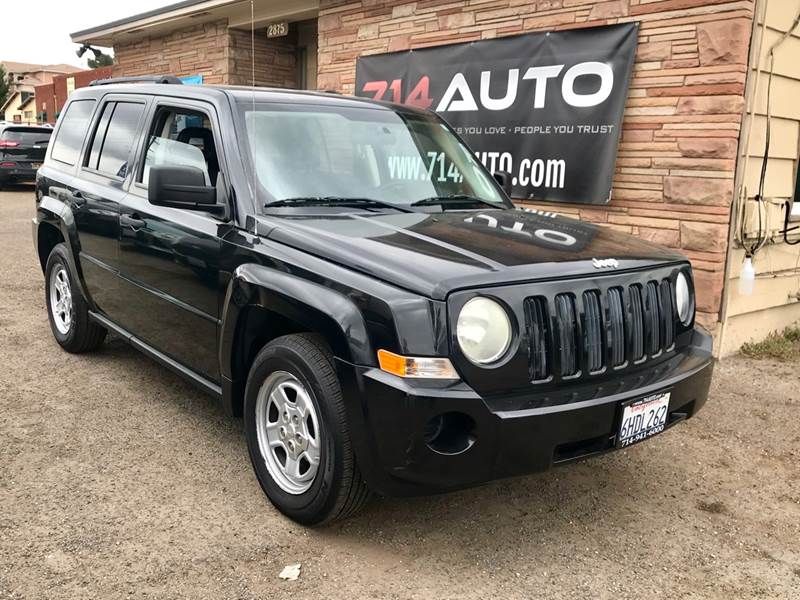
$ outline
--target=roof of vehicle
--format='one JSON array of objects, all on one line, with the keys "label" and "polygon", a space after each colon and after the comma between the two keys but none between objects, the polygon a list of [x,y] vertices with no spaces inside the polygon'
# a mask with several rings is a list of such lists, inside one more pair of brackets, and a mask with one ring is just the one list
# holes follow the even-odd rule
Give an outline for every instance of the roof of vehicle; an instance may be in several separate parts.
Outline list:
[{"label": "roof of vehicle", "polygon": [[263,102],[325,105],[345,107],[365,107],[389,110],[399,112],[424,114],[428,112],[414,107],[369,99],[343,95],[336,92],[298,90],[293,89],[239,86],[185,85],[150,83],[106,83],[77,89],[70,98],[99,97],[108,93],[171,96],[179,98],[205,100],[219,100],[226,97],[238,102],[252,100],[255,95],[255,102]]}]

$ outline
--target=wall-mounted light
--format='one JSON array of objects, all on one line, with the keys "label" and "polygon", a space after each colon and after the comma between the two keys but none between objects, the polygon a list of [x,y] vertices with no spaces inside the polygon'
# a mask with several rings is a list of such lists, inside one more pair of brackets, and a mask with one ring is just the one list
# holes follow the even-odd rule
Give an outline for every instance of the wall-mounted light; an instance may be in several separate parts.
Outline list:
[{"label": "wall-mounted light", "polygon": [[85,54],[87,50],[92,51],[95,57],[95,59],[99,59],[102,54],[102,52],[88,44],[84,43],[76,52],[77,58],[82,58],[84,54]]}]

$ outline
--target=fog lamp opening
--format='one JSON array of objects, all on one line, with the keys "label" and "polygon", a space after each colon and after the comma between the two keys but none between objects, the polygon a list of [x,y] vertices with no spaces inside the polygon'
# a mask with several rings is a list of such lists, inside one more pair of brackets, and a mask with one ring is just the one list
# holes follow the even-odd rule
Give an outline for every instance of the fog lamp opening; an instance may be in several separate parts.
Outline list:
[{"label": "fog lamp opening", "polygon": [[468,414],[457,412],[447,412],[433,417],[427,422],[423,431],[423,438],[428,447],[435,452],[446,455],[455,455],[465,452],[476,442],[475,429],[475,421]]}]

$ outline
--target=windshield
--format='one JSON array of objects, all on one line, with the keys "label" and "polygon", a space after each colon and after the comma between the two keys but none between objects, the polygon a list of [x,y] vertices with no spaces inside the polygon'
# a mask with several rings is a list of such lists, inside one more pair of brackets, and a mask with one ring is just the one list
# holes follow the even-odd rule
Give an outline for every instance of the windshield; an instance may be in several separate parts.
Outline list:
[{"label": "windshield", "polygon": [[250,151],[260,189],[260,205],[275,204],[285,200],[313,200],[337,198],[366,199],[403,206],[434,198],[468,197],[500,206],[506,202],[490,175],[485,171],[469,149],[456,138],[441,120],[432,115],[401,113],[367,107],[363,108],[241,103],[241,108],[246,128]]}]

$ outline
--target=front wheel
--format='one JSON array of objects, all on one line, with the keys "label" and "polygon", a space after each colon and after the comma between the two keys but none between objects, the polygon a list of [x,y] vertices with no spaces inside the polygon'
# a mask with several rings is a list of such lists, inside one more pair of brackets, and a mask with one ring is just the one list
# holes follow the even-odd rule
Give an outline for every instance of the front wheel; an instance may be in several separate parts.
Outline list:
[{"label": "front wheel", "polygon": [[244,419],[249,453],[256,475],[263,490],[270,500],[283,514],[304,525],[316,525],[353,515],[367,502],[370,493],[359,472],[351,446],[340,386],[334,368],[332,355],[321,338],[310,334],[298,334],[278,338],[264,347],[255,359],[248,378],[245,395]]},{"label": "front wheel", "polygon": [[50,326],[56,340],[67,352],[78,353],[90,351],[100,346],[106,337],[106,330],[91,320],[88,313],[88,307],[79,289],[72,280],[66,245],[60,243],[55,246],[48,257],[45,272],[46,285],[45,290]]}]

